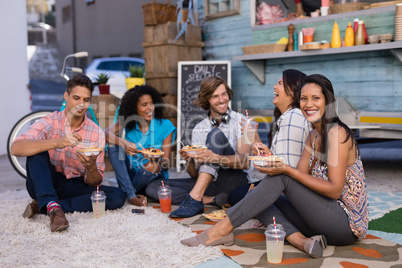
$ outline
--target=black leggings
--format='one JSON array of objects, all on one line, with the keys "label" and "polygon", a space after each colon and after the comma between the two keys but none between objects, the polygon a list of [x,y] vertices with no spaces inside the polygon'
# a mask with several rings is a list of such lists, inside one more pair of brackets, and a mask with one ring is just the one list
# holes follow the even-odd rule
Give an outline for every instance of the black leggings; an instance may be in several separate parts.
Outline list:
[{"label": "black leggings", "polygon": [[[260,182],[258,186],[251,191],[239,202],[226,212],[232,224],[236,228],[248,220],[256,216],[265,224],[272,220],[272,206],[275,202],[275,207],[284,215],[282,223],[288,236],[290,234],[285,226],[294,226],[299,231],[306,236],[317,235],[325,235],[329,244],[334,245],[348,245],[354,243],[358,239],[351,231],[347,215],[337,202],[337,201],[321,195],[315,192],[288,176],[284,175],[267,176]],[[282,198],[278,199],[283,192],[289,202]],[[280,203],[276,203],[277,199]]]}]

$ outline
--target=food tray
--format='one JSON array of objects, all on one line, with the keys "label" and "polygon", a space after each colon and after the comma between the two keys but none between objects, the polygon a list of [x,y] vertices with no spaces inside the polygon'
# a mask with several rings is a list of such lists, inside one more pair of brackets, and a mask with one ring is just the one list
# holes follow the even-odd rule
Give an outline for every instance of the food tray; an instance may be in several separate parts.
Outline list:
[{"label": "food tray", "polygon": [[242,47],[242,48],[244,55],[258,54],[271,53],[276,53],[283,52],[286,50],[287,44],[264,44],[262,45],[258,45]]}]

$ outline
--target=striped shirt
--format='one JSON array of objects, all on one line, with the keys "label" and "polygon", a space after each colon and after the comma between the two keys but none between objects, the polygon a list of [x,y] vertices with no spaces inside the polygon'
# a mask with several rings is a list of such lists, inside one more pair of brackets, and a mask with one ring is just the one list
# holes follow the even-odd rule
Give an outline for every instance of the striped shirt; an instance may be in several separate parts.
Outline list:
[{"label": "striped shirt", "polygon": [[[78,177],[84,177],[86,180],[86,170],[77,158],[76,153],[77,149],[84,147],[94,147],[105,148],[105,136],[101,128],[85,116],[84,120],[80,127],[72,131],[64,111],[60,112],[54,112],[42,118],[31,126],[26,133],[16,138],[14,142],[26,139],[37,140],[55,139],[63,137],[69,134],[76,133],[82,137],[82,140],[80,144],[74,148],[69,146],[61,149],[53,149],[48,151],[49,153],[51,164],[55,167],[56,171],[64,174],[67,179]],[[102,151],[98,157],[96,162],[99,174],[103,177],[105,169],[104,156],[104,151]]]},{"label": "striped shirt", "polygon": [[277,130],[274,136],[272,141],[271,150],[274,155],[283,157],[286,164],[294,168],[296,168],[303,151],[306,139],[308,135],[311,130],[311,126],[305,118],[300,109],[295,108],[287,111],[280,116],[277,122]]}]

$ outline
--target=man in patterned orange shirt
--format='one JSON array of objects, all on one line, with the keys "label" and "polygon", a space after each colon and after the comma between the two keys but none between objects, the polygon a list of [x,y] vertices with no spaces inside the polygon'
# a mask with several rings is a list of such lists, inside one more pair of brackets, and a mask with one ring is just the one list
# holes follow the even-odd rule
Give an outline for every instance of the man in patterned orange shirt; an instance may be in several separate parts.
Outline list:
[{"label": "man in patterned orange shirt", "polygon": [[[102,129],[86,116],[86,112],[90,104],[93,90],[93,84],[87,76],[81,74],[75,76],[67,82],[67,89],[64,95],[66,106],[64,111],[51,113],[32,125],[28,131],[16,139],[11,148],[11,154],[21,157],[27,156],[27,180],[26,184],[29,195],[34,199],[27,207],[23,215],[25,217],[30,218],[39,213],[47,213],[50,218],[50,228],[52,232],[64,230],[70,226],[63,212],[78,212],[92,211],[92,205],[90,199],[92,192],[102,183],[105,167],[103,150],[99,155],[88,156],[76,150],[85,147],[94,147],[105,148],[105,137]],[[100,186],[100,190],[104,191],[106,195],[106,209],[116,209],[122,207],[125,201],[125,194],[121,189],[114,187]]]}]

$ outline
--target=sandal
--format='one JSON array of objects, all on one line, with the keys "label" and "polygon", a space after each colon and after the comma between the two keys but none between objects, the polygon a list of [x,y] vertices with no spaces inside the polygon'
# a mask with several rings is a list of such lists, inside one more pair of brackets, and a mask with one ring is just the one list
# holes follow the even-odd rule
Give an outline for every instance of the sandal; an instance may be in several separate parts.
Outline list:
[{"label": "sandal", "polygon": [[323,248],[324,250],[327,246],[327,243],[326,239],[324,235],[318,235],[310,238],[304,245],[304,249],[307,254],[313,258],[321,258],[323,255]]}]

